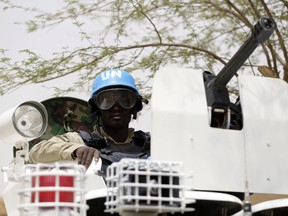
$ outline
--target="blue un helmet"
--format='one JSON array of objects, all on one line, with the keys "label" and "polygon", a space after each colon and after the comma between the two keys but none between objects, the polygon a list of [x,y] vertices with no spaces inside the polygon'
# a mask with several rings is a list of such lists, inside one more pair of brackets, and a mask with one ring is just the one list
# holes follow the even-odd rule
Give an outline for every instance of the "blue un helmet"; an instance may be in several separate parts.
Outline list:
[{"label": "blue un helmet", "polygon": [[102,90],[105,89],[116,87],[121,87],[128,88],[132,90],[138,95],[139,95],[139,93],[134,80],[132,76],[127,72],[123,70],[117,69],[112,69],[101,72],[99,75],[97,75],[93,83],[91,94],[91,98],[92,98],[98,93]]},{"label": "blue un helmet", "polygon": [[133,114],[133,118],[136,119],[137,115],[137,111],[138,112],[143,109],[142,108],[142,102],[148,103],[148,100],[145,99],[140,95],[133,78],[129,73],[124,70],[116,69],[111,69],[102,72],[96,76],[95,80],[94,80],[91,93],[91,97],[88,102],[91,108],[92,114],[97,115],[95,116],[100,116],[100,109],[104,109],[99,107],[95,101],[96,96],[101,95],[103,91],[104,92],[110,89],[117,89],[119,88],[124,89],[128,89],[134,92],[133,94],[136,98],[135,104],[131,108],[131,114]]}]

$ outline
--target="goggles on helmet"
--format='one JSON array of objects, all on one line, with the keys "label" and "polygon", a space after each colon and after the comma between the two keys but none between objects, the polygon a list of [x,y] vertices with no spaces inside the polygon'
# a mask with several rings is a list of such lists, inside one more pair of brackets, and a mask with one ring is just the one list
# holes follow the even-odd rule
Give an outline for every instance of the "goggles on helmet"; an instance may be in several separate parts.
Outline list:
[{"label": "goggles on helmet", "polygon": [[117,102],[121,107],[125,109],[129,109],[133,108],[136,103],[137,97],[136,99],[136,95],[132,90],[120,88],[109,89],[105,90],[104,90],[98,93],[93,99],[97,106],[102,110],[108,110],[112,108],[116,103]]}]

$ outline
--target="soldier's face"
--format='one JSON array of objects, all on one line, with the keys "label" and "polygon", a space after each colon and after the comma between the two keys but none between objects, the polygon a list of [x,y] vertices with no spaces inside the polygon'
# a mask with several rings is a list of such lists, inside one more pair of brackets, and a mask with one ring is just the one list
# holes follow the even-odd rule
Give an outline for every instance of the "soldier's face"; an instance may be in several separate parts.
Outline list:
[{"label": "soldier's face", "polygon": [[116,103],[111,109],[107,110],[100,110],[101,114],[102,123],[104,127],[114,128],[115,129],[120,128],[118,129],[124,128],[128,128],[131,118],[131,110],[129,109],[125,109],[118,105],[118,103]]}]

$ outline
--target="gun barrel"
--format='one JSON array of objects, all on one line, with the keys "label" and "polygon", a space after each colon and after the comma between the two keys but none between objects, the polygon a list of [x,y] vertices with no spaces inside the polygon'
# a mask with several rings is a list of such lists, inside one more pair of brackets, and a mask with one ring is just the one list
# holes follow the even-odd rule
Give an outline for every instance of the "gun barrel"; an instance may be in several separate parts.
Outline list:
[{"label": "gun barrel", "polygon": [[213,81],[214,88],[215,87],[221,87],[226,86],[226,85],[232,78],[237,72],[238,70],[249,57],[259,44],[263,43],[266,39],[268,39],[276,28],[276,24],[274,20],[273,19],[262,17],[254,26],[251,35],[239,49],[230,60],[222,69],[212,82]]}]

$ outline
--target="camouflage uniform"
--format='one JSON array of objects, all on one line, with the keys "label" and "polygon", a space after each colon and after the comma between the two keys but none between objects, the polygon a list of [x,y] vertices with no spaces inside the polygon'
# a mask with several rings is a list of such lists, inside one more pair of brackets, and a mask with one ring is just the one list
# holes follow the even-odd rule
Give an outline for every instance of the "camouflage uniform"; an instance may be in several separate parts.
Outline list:
[{"label": "camouflage uniform", "polygon": [[45,107],[47,111],[49,120],[47,128],[44,134],[40,138],[30,141],[30,148],[32,148],[30,152],[29,158],[29,162],[32,163],[43,162],[41,163],[49,162],[53,162],[61,160],[73,160],[71,156],[72,152],[79,147],[84,145],[83,141],[76,131],[83,130],[88,131],[92,131],[94,127],[92,126],[96,124],[96,120],[91,117],[89,109],[87,102],[77,98],[67,97],[56,97],[41,102]]},{"label": "camouflage uniform", "polygon": [[[133,145],[135,144],[133,140],[135,133],[137,133],[136,137],[140,137],[138,132],[134,133],[134,129],[130,128],[128,134],[126,141],[122,143],[117,142],[111,137],[105,133],[100,126],[99,132],[92,127],[97,124],[97,120],[91,116],[87,102],[80,99],[68,97],[55,97],[41,102],[47,110],[49,118],[48,126],[45,132],[41,137],[30,142],[30,146],[29,163],[43,163],[67,160],[75,160],[72,155],[75,150],[85,144],[85,140],[79,135],[78,131],[86,131],[90,133],[92,132],[101,139],[108,140],[112,146],[118,146],[113,149],[117,152],[138,152],[143,150],[137,145]],[[103,157],[105,153],[103,152]],[[112,161],[115,159],[115,156]],[[91,146],[96,148],[95,146]]]},{"label": "camouflage uniform", "polygon": [[[44,140],[33,146],[30,151],[29,158],[29,163],[37,163],[42,162],[42,163],[59,161],[62,160],[74,160],[72,153],[78,148],[85,144],[79,133],[75,132],[69,132],[64,134],[55,136],[48,140]],[[102,128],[100,128],[100,134],[97,130],[93,132],[95,132],[99,137],[107,139],[111,142],[117,144],[126,144],[131,143],[132,139],[134,135],[134,129],[129,127],[128,137],[124,143],[119,143],[114,140],[108,135],[104,132]]]}]

